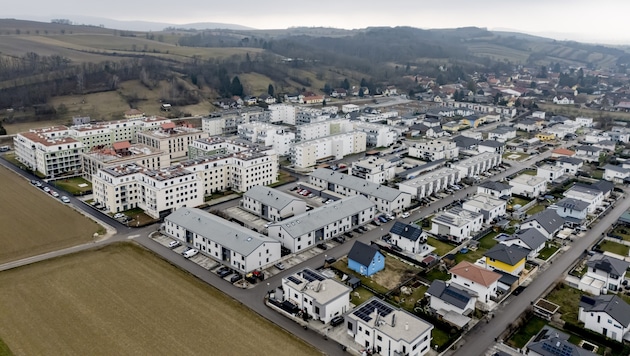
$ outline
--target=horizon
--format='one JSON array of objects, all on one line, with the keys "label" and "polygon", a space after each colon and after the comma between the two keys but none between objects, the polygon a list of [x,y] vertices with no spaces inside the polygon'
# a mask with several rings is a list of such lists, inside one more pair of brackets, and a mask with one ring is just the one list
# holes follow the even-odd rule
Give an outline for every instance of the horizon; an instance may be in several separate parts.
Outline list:
[{"label": "horizon", "polygon": [[[237,11],[232,7],[223,8],[214,6],[200,7],[190,0],[180,0],[176,11],[166,11],[172,4],[164,0],[155,0],[154,6],[147,8],[145,4],[112,0],[107,3],[92,3],[75,0],[62,0],[61,4],[38,0],[25,3],[15,3],[3,17],[48,22],[55,18],[67,19],[78,24],[100,25],[101,24],[83,20],[87,18],[128,22],[129,27],[120,30],[134,30],[133,23],[144,22],[163,23],[176,26],[210,22],[243,26],[259,30],[288,29],[294,27],[325,27],[351,30],[372,27],[389,27],[406,26],[424,29],[436,29],[470,27],[486,28],[492,31],[502,31],[517,32],[554,39],[617,45],[630,45],[630,35],[625,28],[625,10],[630,10],[630,3],[619,3],[614,0],[602,0],[595,5],[587,0],[577,0],[570,2],[563,0],[552,1],[530,0],[525,9],[506,6],[505,2],[497,0],[484,0],[482,4],[469,2],[465,0],[451,0],[448,6],[434,3],[420,4],[415,1],[404,0],[396,5],[385,4],[378,2],[363,2],[361,6],[324,0],[309,11],[298,8],[285,8],[272,3],[262,8],[250,0],[242,0]],[[73,9],[72,13],[56,14],[60,7]],[[602,8],[605,16],[595,14]],[[121,9],[125,9],[121,16]]]}]

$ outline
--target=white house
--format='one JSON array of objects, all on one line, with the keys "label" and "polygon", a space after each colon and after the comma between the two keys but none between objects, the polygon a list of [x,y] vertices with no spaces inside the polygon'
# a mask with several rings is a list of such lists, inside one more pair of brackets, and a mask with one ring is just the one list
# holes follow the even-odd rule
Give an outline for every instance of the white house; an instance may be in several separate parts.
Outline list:
[{"label": "white house", "polygon": [[422,229],[415,225],[410,224],[406,224],[397,220],[388,232],[390,232],[392,244],[396,245],[404,250],[414,254],[421,254],[424,252],[428,251],[427,240],[427,235]]},{"label": "white house", "polygon": [[481,230],[483,223],[483,214],[471,211],[465,210],[459,207],[454,207],[450,209],[436,214],[432,219],[431,233],[445,236],[450,239],[459,242],[471,238],[472,233]]},{"label": "white house", "polygon": [[244,209],[269,221],[280,221],[289,217],[302,214],[306,212],[306,203],[304,200],[276,189],[268,187],[262,185],[258,185],[250,188],[243,196],[240,206]]},{"label": "white house", "polygon": [[268,228],[268,236],[280,241],[283,246],[294,252],[298,252],[341,234],[352,230],[358,226],[363,225],[371,221],[376,213],[376,207],[369,199],[361,195],[357,195],[332,202],[302,214],[291,217],[282,221],[271,224]]},{"label": "white house", "polygon": [[472,177],[478,175],[487,171],[495,167],[500,164],[502,160],[502,156],[500,154],[491,152],[484,152],[466,159],[464,159],[459,161],[453,164],[452,167],[453,168],[460,170],[460,178],[468,177]]},{"label": "white house", "polygon": [[533,228],[543,235],[548,239],[551,239],[564,225],[564,219],[558,215],[556,211],[551,209],[547,209],[537,214],[532,216],[526,220],[520,225],[522,230]]},{"label": "white house", "polygon": [[424,356],[431,350],[431,333],[433,325],[401,309],[396,308],[377,298],[372,297],[345,316],[347,334],[358,344],[367,349],[374,349],[377,354],[390,356],[403,355]]},{"label": "white house", "polygon": [[584,221],[587,217],[589,204],[583,201],[571,198],[565,198],[555,203],[553,207],[555,208],[558,215],[564,218],[570,218],[575,220],[569,221],[575,223],[580,223]]},{"label": "white house", "polygon": [[604,197],[603,192],[597,187],[580,183],[575,183],[572,187],[562,194],[566,197],[571,198],[583,201],[588,203],[588,213],[591,214],[595,211],[596,208],[602,204]]},{"label": "white house", "polygon": [[304,168],[315,166],[317,163],[335,159],[341,159],[347,155],[363,152],[366,150],[366,141],[367,137],[364,132],[354,131],[352,132],[339,134],[312,140],[295,143],[290,147],[289,151],[291,162],[295,167]]},{"label": "white house", "polygon": [[439,191],[446,189],[450,185],[456,184],[460,179],[460,170],[452,168],[443,167],[417,176],[417,177],[409,179],[403,182],[399,183],[399,190],[408,194],[417,199],[421,199]]},{"label": "white house", "polygon": [[587,117],[576,117],[575,121],[582,127],[593,127],[593,118]]},{"label": "white house", "polygon": [[350,310],[349,302],[351,289],[347,286],[333,279],[330,279],[315,271],[309,268],[305,269],[288,276],[282,278],[282,293],[284,301],[289,301],[305,312],[315,320],[319,320],[326,324],[333,318],[344,314]]},{"label": "white house", "polygon": [[458,157],[459,153],[459,149],[454,142],[442,139],[436,139],[431,141],[415,143],[412,147],[409,147],[409,156],[419,158],[425,161],[434,161],[442,159],[452,159]]},{"label": "white house", "polygon": [[604,172],[603,179],[617,183],[623,183],[626,179],[630,178],[630,169],[622,166],[618,166],[607,164],[604,168]]},{"label": "white house", "polygon": [[470,294],[476,297],[477,301],[477,306],[488,311],[488,306],[498,293],[498,285],[501,274],[476,265],[467,261],[463,261],[458,264],[449,270],[451,277],[450,284],[455,285],[465,290]]},{"label": "white house", "polygon": [[562,156],[556,160],[556,166],[561,167],[564,171],[566,173],[570,175],[575,175],[583,166],[583,161],[578,158]]},{"label": "white house", "polygon": [[487,152],[496,153],[501,155],[505,153],[505,145],[503,142],[492,140],[483,140],[485,141],[480,141],[478,144],[477,149],[480,153]]},{"label": "white house", "polygon": [[565,174],[563,167],[548,165],[550,164],[546,164],[541,166],[537,170],[537,176],[545,179],[549,182],[553,182],[557,180]]},{"label": "white house", "polygon": [[163,231],[167,235],[199,250],[199,252],[242,273],[246,273],[273,265],[281,258],[280,243],[276,240],[254,232],[246,228],[199,209],[184,207],[167,216],[163,225]]},{"label": "white house", "polygon": [[603,254],[595,254],[585,263],[588,268],[585,276],[603,282],[602,294],[607,294],[607,292],[615,292],[623,290],[622,282],[625,280],[627,270],[630,265],[627,261]]},{"label": "white house", "polygon": [[477,186],[477,193],[493,197],[495,198],[510,197],[512,196],[512,186],[500,182],[492,181],[485,181]]},{"label": "white house", "polygon": [[580,300],[578,316],[578,320],[584,323],[584,328],[595,332],[601,334],[618,342],[625,340],[630,340],[630,335],[627,334],[630,332],[630,305],[618,296],[614,295],[586,296],[585,294]]},{"label": "white house", "polygon": [[490,223],[495,220],[498,221],[502,217],[506,215],[506,200],[494,198],[493,197],[481,194],[477,194],[462,203],[462,208],[469,211],[480,213],[482,214],[484,223]]},{"label": "white house", "polygon": [[583,145],[576,147],[576,153],[575,157],[583,160],[589,162],[597,162],[602,152],[601,148],[593,146]]},{"label": "white house", "polygon": [[532,176],[527,174],[522,174],[509,181],[509,183],[512,187],[512,193],[518,195],[526,196],[531,198],[539,196],[547,191],[547,179],[536,176]]},{"label": "white house", "polygon": [[508,127],[502,126],[495,128],[495,129],[488,132],[488,139],[491,140],[496,140],[501,142],[505,142],[510,140],[516,137],[516,129],[511,127]]},{"label": "white house", "polygon": [[569,105],[574,104],[574,100],[571,98],[564,96],[556,96],[553,98],[553,102],[554,104],[563,105]]},{"label": "white house", "polygon": [[395,178],[397,164],[402,161],[397,156],[393,159],[388,159],[371,156],[367,156],[366,158],[352,162],[351,173],[352,175],[376,184],[383,184]]},{"label": "white house", "polygon": [[465,326],[472,319],[467,316],[474,312],[477,299],[475,295],[460,287],[455,284],[450,284],[436,278],[431,284],[429,288],[424,294],[430,298],[429,305],[432,311],[440,316],[444,320],[461,328]]},{"label": "white house", "polygon": [[544,248],[547,241],[547,237],[541,233],[535,228],[526,228],[528,229],[521,230],[517,233],[499,242],[508,246],[516,245],[530,250],[528,257],[531,258],[535,258],[542,249]]}]

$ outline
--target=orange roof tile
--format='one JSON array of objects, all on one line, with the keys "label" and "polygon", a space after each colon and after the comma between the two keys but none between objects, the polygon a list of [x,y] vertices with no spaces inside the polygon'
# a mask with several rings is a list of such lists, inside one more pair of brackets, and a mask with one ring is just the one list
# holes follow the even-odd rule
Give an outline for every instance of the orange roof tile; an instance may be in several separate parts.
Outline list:
[{"label": "orange roof tile", "polygon": [[552,154],[557,154],[571,156],[575,155],[575,152],[571,150],[564,148],[557,148],[552,151]]},{"label": "orange roof tile", "polygon": [[117,142],[113,143],[113,147],[115,150],[128,149],[132,146],[131,145],[129,141],[119,141],[121,142]]},{"label": "orange roof tile", "polygon": [[462,261],[451,269],[449,272],[467,279],[487,287],[491,285],[500,279],[501,275],[495,272],[483,268],[475,265],[467,261]]}]

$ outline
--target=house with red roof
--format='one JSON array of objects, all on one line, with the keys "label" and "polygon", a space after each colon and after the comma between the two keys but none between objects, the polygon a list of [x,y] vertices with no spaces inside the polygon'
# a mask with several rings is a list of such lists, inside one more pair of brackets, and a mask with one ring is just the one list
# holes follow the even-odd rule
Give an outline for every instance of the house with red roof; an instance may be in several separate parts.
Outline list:
[{"label": "house with red roof", "polygon": [[485,310],[491,309],[493,304],[493,300],[497,297],[500,292],[498,287],[499,281],[502,275],[491,270],[478,266],[467,261],[463,261],[458,264],[449,270],[451,276],[450,285],[455,285],[461,289],[466,290],[471,295],[477,297],[477,308]]}]

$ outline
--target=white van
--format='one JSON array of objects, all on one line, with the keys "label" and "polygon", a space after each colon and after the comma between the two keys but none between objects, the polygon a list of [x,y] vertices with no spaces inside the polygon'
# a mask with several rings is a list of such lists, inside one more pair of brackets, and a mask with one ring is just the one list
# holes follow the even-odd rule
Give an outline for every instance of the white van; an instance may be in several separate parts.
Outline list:
[{"label": "white van", "polygon": [[199,251],[195,249],[190,249],[188,250],[183,252],[182,255],[186,258],[190,258],[198,254]]}]

